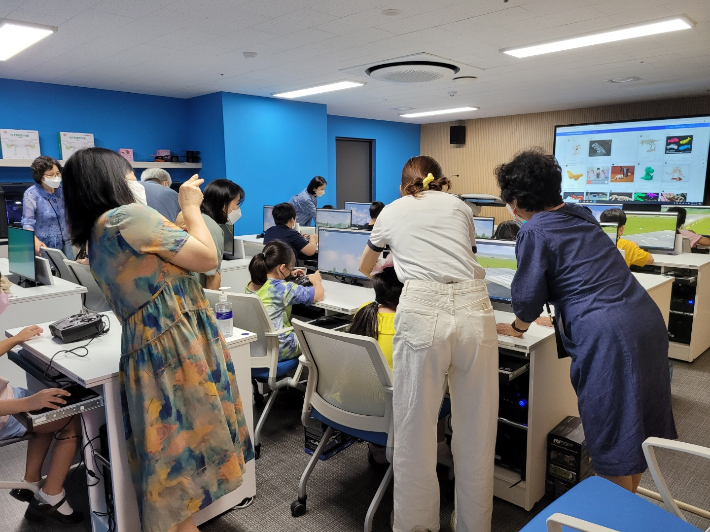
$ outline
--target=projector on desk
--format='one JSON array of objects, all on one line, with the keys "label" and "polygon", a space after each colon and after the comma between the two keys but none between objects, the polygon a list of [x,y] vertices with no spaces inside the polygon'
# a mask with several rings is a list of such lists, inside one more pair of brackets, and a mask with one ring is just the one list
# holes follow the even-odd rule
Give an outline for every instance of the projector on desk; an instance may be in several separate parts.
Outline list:
[{"label": "projector on desk", "polygon": [[105,325],[101,315],[97,314],[78,314],[56,321],[48,326],[53,337],[60,339],[64,343],[71,343],[102,334],[104,331]]}]

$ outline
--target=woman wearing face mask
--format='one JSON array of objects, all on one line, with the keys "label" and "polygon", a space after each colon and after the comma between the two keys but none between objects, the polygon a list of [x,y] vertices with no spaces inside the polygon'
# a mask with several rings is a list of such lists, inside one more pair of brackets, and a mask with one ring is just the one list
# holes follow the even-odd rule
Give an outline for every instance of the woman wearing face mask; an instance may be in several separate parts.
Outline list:
[{"label": "woman wearing face mask", "polygon": [[314,222],[316,216],[317,202],[317,198],[323,196],[325,192],[327,181],[322,176],[315,176],[310,182],[306,189],[291,198],[288,202],[295,207],[297,215],[296,218],[296,223],[303,226],[307,226]]},{"label": "woman wearing face mask", "polygon": [[71,245],[68,227],[65,214],[65,205],[61,182],[61,164],[56,160],[47,156],[40,156],[34,160],[31,166],[32,175],[36,184],[26,190],[23,200],[23,212],[22,225],[24,229],[35,232],[35,252],[38,256],[42,247],[52,248],[62,250],[68,259],[74,260],[75,256]]},{"label": "woman wearing face mask", "polygon": [[242,216],[240,207],[244,200],[245,196],[244,190],[237,184],[227,179],[216,179],[208,184],[204,189],[201,210],[203,217],[217,247],[218,263],[216,269],[199,276],[202,286],[209,289],[218,289],[221,285],[221,263],[224,250],[224,233],[220,225],[228,224],[233,225]]},{"label": "woman wearing face mask", "polygon": [[564,203],[561,196],[561,169],[553,156],[536,149],[520,153],[511,161],[498,167],[495,171],[503,200],[511,207],[516,217],[526,221],[517,235],[516,252],[518,267],[511,287],[514,322],[497,324],[498,334],[522,337],[548,301],[554,304],[562,342],[571,358],[571,380],[578,397],[578,404],[590,457],[596,473],[634,493],[647,466],[642,449],[642,442],[652,436],[673,439],[677,437],[671,405],[670,378],[668,364],[668,333],[659,308],[631,273],[613,243],[603,231],[589,209],[579,205]]}]

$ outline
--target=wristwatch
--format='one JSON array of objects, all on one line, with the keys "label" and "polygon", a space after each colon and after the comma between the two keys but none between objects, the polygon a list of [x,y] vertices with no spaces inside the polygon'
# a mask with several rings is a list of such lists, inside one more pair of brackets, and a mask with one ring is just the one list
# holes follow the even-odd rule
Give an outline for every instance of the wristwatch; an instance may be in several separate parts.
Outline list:
[{"label": "wristwatch", "polygon": [[516,327],[515,322],[516,324],[515,320],[511,323],[511,328],[512,326],[513,330],[521,334],[524,334],[529,329],[522,330]]}]

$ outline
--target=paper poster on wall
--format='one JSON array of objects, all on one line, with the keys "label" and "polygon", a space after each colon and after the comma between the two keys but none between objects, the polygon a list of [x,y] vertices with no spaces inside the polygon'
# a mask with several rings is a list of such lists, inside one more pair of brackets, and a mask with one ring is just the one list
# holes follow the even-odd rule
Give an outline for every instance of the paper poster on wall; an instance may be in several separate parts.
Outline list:
[{"label": "paper poster on wall", "polygon": [[60,132],[58,133],[60,157],[64,160],[67,160],[73,153],[80,149],[90,147],[94,147],[94,135],[90,133]]},{"label": "paper poster on wall", "polygon": [[2,153],[3,159],[34,159],[40,156],[40,148],[38,131],[24,130],[0,129],[0,142],[2,146]]}]

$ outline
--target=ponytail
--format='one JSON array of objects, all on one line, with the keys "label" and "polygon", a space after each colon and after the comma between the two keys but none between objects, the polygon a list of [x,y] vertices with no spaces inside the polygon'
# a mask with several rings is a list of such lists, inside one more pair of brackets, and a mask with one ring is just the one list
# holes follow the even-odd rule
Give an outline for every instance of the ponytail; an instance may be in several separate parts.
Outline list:
[{"label": "ponytail", "polygon": [[350,333],[369,337],[377,339],[379,334],[378,327],[378,311],[379,305],[377,301],[375,301],[366,305],[359,310],[355,316],[349,331]]},{"label": "ponytail", "polygon": [[249,270],[252,283],[261,286],[267,282],[267,274],[275,268],[282,264],[290,265],[295,264],[295,255],[291,247],[280,240],[275,240],[265,245],[262,252],[252,257],[249,266]]},{"label": "ponytail", "polygon": [[448,177],[444,176],[441,167],[437,161],[431,157],[427,156],[419,156],[411,158],[403,167],[401,184],[403,196],[410,195],[416,197],[425,190],[444,191],[445,187],[447,191],[451,186],[451,181]]}]

